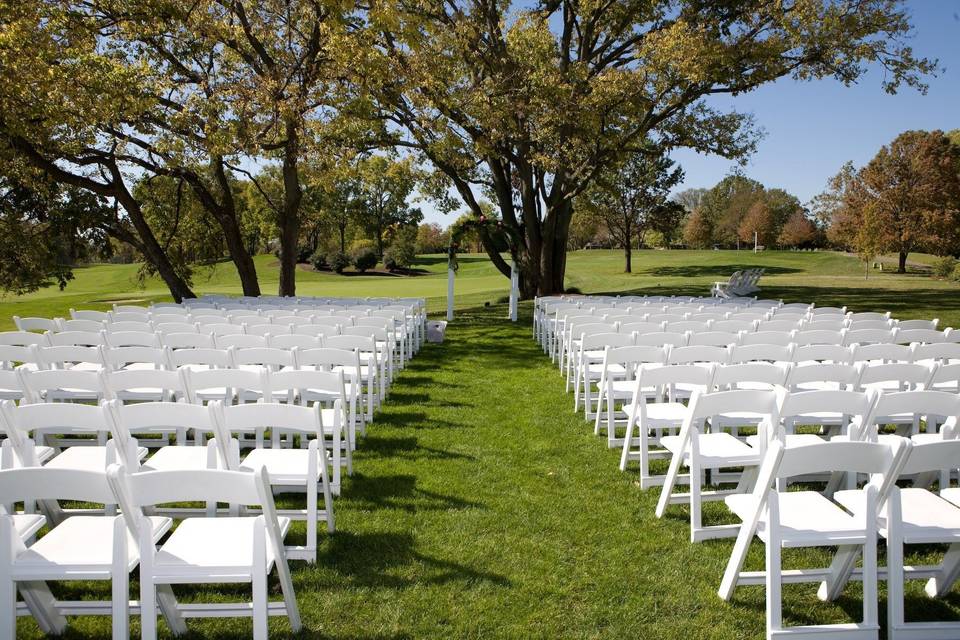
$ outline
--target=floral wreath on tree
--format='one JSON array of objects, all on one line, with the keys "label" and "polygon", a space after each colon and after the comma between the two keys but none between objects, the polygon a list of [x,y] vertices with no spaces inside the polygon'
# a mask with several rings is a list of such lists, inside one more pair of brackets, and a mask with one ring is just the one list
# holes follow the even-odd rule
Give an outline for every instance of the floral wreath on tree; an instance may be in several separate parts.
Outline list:
[{"label": "floral wreath on tree", "polygon": [[495,239],[499,236],[503,237],[510,249],[519,244],[516,232],[505,225],[502,220],[481,215],[479,217],[460,220],[451,226],[448,250],[448,268],[456,272],[459,267],[457,256],[463,238],[466,233],[475,230],[482,234],[486,233],[491,239]]}]

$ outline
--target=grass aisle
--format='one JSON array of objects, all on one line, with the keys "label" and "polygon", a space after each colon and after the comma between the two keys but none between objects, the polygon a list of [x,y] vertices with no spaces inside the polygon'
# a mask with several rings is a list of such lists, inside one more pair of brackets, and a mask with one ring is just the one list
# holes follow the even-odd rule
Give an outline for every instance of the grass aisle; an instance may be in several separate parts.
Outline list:
[{"label": "grass aisle", "polygon": [[640,491],[631,475],[616,470],[616,457],[573,410],[557,371],[529,337],[529,324],[512,325],[483,311],[460,313],[443,346],[429,345],[398,379],[389,402],[359,448],[354,475],[338,504],[338,533],[325,543],[317,569],[297,570],[297,586],[307,625],[333,637],[568,637],[747,638],[762,633],[763,600],[759,589],[745,589],[738,605],[724,604],[715,593],[729,550],[729,542],[689,545],[684,510],[661,522],[652,517],[657,493]]}]

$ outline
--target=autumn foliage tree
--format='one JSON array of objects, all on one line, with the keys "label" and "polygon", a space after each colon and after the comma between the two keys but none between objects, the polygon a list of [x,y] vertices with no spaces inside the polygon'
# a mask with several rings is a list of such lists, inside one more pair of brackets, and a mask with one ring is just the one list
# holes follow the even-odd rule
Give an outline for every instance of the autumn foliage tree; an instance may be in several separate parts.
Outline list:
[{"label": "autumn foliage tree", "polygon": [[777,239],[777,243],[788,248],[793,248],[802,247],[811,244],[816,241],[818,233],[817,229],[813,221],[808,218],[802,210],[796,210],[787,220],[783,226]]},{"label": "autumn foliage tree", "polygon": [[743,242],[750,243],[756,240],[761,245],[767,246],[773,243],[776,237],[773,214],[770,208],[761,198],[751,205],[741,222],[737,230],[738,238]]},{"label": "autumn foliage tree", "polygon": [[862,254],[868,246],[871,252],[890,252],[898,254],[898,272],[905,273],[908,254],[921,249],[940,256],[956,252],[960,242],[960,150],[940,131],[907,131],[882,148],[866,166],[858,171],[848,164],[831,182],[831,189],[819,198],[829,210],[831,240],[849,245]]}]

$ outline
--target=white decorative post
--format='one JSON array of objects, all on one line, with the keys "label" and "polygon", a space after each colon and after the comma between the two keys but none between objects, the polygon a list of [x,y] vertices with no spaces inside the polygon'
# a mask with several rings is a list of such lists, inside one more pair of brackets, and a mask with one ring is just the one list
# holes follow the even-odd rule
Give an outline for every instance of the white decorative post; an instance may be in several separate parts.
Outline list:
[{"label": "white decorative post", "polygon": [[754,253],[758,253],[758,233],[756,230],[754,234],[755,238],[755,242]]},{"label": "white decorative post", "polygon": [[446,317],[447,321],[452,321],[454,316],[454,284],[455,272],[452,266],[448,266],[447,307],[447,312]]},{"label": "white decorative post", "polygon": [[516,322],[518,313],[518,297],[519,293],[518,288],[519,275],[516,263],[512,261],[511,264],[511,287],[509,301],[509,316],[511,321]]}]

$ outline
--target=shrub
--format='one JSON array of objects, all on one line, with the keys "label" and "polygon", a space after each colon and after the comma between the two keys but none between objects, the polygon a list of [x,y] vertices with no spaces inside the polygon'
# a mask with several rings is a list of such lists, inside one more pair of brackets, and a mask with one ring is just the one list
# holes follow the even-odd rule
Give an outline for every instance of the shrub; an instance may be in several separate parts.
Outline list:
[{"label": "shrub", "polygon": [[373,249],[362,249],[353,254],[353,264],[358,271],[363,272],[373,267],[377,264],[378,260],[376,253]]},{"label": "shrub", "polygon": [[952,256],[944,256],[936,259],[933,263],[932,269],[935,276],[941,278],[950,278],[954,276],[956,269],[958,265],[958,261]]},{"label": "shrub", "polygon": [[952,280],[960,282],[960,264],[957,264],[954,269],[954,270],[951,275]]},{"label": "shrub", "polygon": [[312,254],[314,253],[314,249],[308,245],[298,245],[297,250],[297,263],[306,263],[311,261]]},{"label": "shrub", "polygon": [[351,264],[350,258],[344,253],[339,251],[329,256],[329,266],[338,274],[342,274],[345,269]]},{"label": "shrub", "polygon": [[329,266],[328,258],[325,251],[319,249],[314,252],[310,258],[310,261],[315,270],[323,270],[328,268]]},{"label": "shrub", "polygon": [[410,267],[415,259],[415,254],[413,246],[407,242],[396,242],[385,250],[383,258],[383,264],[388,270],[393,271]]}]

